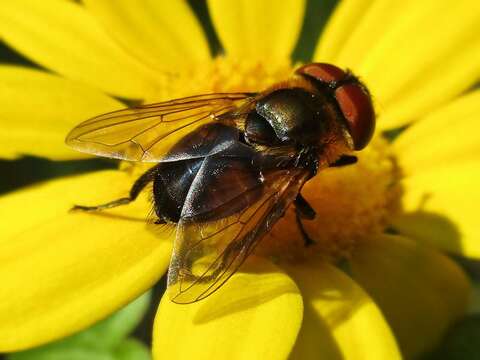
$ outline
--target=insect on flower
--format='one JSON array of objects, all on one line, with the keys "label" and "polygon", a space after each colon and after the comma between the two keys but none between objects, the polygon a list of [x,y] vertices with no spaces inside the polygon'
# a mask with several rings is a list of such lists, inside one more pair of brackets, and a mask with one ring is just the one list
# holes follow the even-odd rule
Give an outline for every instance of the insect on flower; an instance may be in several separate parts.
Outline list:
[{"label": "insect on flower", "polygon": [[371,138],[375,128],[375,116],[370,95],[365,86],[352,74],[330,64],[312,63],[299,68],[291,78],[258,93],[218,93],[194,96],[107,113],[81,123],[71,131],[66,140],[67,144],[80,151],[106,157],[132,161],[157,163],[135,181],[127,197],[97,206],[74,206],[77,210],[94,211],[126,204],[134,200],[148,183],[153,183],[154,208],[158,224],[171,223],[176,224],[176,237],[168,275],[169,290],[172,301],[179,303],[191,303],[209,296],[231,277],[253,250],[259,241],[285,212],[291,203],[295,204],[297,222],[307,246],[312,243],[302,224],[302,219],[313,219],[316,213],[300,193],[302,186],[322,168],[353,164],[357,159],[352,153],[365,147]]}]

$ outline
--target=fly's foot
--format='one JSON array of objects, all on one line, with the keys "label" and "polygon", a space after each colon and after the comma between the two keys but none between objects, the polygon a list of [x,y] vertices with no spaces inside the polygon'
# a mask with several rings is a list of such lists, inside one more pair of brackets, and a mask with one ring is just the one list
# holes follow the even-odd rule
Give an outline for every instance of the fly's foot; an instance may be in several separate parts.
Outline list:
[{"label": "fly's foot", "polygon": [[121,198],[107,203],[95,206],[89,206],[75,205],[72,207],[70,211],[77,211],[92,212],[99,211],[112,208],[130,203],[130,202],[134,200],[128,197],[124,197],[126,198]]},{"label": "fly's foot", "polygon": [[341,167],[355,164],[356,162],[357,164],[358,159],[356,156],[350,155],[343,155],[333,163],[328,166],[333,167]]},{"label": "fly's foot", "polygon": [[296,207],[296,218],[297,224],[304,240],[305,248],[315,244],[315,241],[309,236],[304,227],[302,220],[303,219],[313,220],[316,215],[315,211],[304,197],[302,196],[300,192],[294,202]]}]

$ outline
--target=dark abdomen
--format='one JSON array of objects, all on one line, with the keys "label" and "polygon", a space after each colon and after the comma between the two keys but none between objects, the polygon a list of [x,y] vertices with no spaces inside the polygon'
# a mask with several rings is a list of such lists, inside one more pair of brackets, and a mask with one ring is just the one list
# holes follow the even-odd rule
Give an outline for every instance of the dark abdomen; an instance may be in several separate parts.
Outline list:
[{"label": "dark abdomen", "polygon": [[[259,199],[263,190],[262,176],[259,167],[253,163],[255,152],[251,147],[238,141],[238,134],[237,130],[218,123],[212,123],[201,127],[178,142],[171,151],[180,159],[176,161],[158,163],[153,183],[153,191],[155,206],[155,211],[160,220],[177,223],[182,216],[187,221],[208,221],[228,217],[242,210]],[[198,153],[200,157],[193,157]]]},{"label": "dark abdomen", "polygon": [[204,159],[202,158],[162,163],[158,165],[158,172],[155,177],[153,184],[153,192],[155,204],[155,211],[157,215],[161,220],[173,222],[178,222],[187,195],[191,185]]}]

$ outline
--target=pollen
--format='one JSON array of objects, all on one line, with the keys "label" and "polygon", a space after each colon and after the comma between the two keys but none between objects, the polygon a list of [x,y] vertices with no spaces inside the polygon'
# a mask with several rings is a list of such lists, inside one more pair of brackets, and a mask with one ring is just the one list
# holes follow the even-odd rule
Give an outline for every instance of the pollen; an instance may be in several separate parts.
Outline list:
[{"label": "pollen", "polygon": [[305,184],[302,194],[315,210],[316,216],[314,220],[302,220],[305,229],[310,238],[314,241],[314,245],[306,246],[296,221],[294,204],[290,207],[285,215],[275,226],[262,242],[257,251],[262,255],[294,261],[313,254],[332,261],[348,258],[357,243],[363,240],[385,231],[389,225],[389,220],[399,209],[399,201],[401,193],[398,172],[394,157],[389,150],[389,143],[379,135],[372,140],[368,147],[358,154],[358,162],[354,165],[337,168],[329,168],[321,171],[313,178]]},{"label": "pollen", "polygon": [[274,65],[263,62],[256,62],[240,59],[236,59],[220,56],[212,61],[192,67],[189,69],[183,69],[177,73],[172,73],[164,74],[164,85],[161,87],[162,91],[148,96],[145,102],[153,102],[173,99],[193,95],[209,93],[238,92],[258,92],[264,90],[273,84],[286,79],[291,75],[294,69],[289,61],[280,62]]}]

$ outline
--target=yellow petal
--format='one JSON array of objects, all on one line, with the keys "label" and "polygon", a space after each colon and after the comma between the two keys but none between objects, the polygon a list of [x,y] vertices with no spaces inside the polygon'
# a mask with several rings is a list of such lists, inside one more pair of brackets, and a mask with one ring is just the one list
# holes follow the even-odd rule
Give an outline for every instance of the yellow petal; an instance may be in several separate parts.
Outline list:
[{"label": "yellow petal", "polygon": [[[375,99],[379,115],[379,128],[383,129],[401,126],[415,119],[441,104],[453,98],[475,83],[480,75],[480,43],[476,31],[480,25],[480,3],[468,0],[459,0],[454,3],[430,0],[422,1],[410,1],[378,0],[371,5],[357,24],[348,39],[341,42],[342,46],[331,60],[343,66],[351,68],[365,80]],[[338,12],[337,17],[348,16],[349,13]],[[316,59],[321,56],[321,46],[319,46]],[[337,19],[335,23],[343,23]]]},{"label": "yellow petal", "polygon": [[147,92],[153,92],[156,85],[151,77],[152,73],[144,66],[136,61],[116,44],[96,21],[82,6],[66,0],[20,0],[4,2],[0,8],[0,37],[11,46],[34,61],[47,68],[73,79],[92,85],[112,94],[129,98],[143,98]]},{"label": "yellow petal", "polygon": [[353,278],[370,294],[382,311],[395,334],[403,354],[407,358],[414,358],[437,345],[448,326],[464,313],[468,302],[469,292],[469,284],[465,275],[455,263],[443,255],[406,238],[390,235],[382,235],[359,244],[351,259],[351,269]]},{"label": "yellow petal", "polygon": [[274,62],[288,59],[295,45],[301,29],[305,7],[305,0],[287,0],[283,1],[265,0],[240,0],[232,2],[220,0],[209,0],[208,4],[213,23],[225,50],[228,56],[235,58],[245,58]]},{"label": "yellow petal", "polygon": [[86,156],[71,149],[64,144],[65,137],[69,130],[82,121],[93,116],[123,107],[121,103],[99,91],[87,86],[40,71],[14,66],[0,66],[0,97],[2,104],[0,108],[0,157],[12,158],[26,154],[39,156],[57,160],[78,158]]},{"label": "yellow petal", "polygon": [[360,359],[401,359],[394,337],[381,312],[369,296],[356,284],[350,278],[334,267],[319,260],[290,265],[287,269],[299,287],[303,297],[305,310],[303,322],[291,358],[304,360],[313,359],[345,360]]},{"label": "yellow petal", "polygon": [[[438,64],[433,65],[418,76],[423,78],[418,83],[416,79],[412,78],[411,83],[397,93],[390,103],[382,103],[380,97],[377,99],[379,115],[378,121],[379,129],[390,129],[403,126],[427,114],[438,106],[446,104],[477,82],[479,78],[480,48],[480,41],[465,44],[462,49],[452,50],[452,56],[443,58],[443,62]],[[438,58],[443,57],[437,54]]]},{"label": "yellow petal", "polygon": [[207,61],[210,56],[207,42],[201,28],[186,1],[167,1],[145,0],[137,1],[123,0],[114,2],[109,0],[85,0],[84,2],[90,12],[104,24],[107,31],[132,54],[146,63],[153,68],[172,71],[196,61]]},{"label": "yellow petal", "polygon": [[[347,65],[349,66],[360,58],[360,54],[363,54],[371,48],[366,40],[374,39],[381,36],[381,32],[389,23],[397,11],[401,10],[401,2],[393,0],[388,1],[356,0],[345,0],[340,2],[330,18],[319,40],[313,57],[315,61],[339,63],[338,65]],[[357,52],[353,59],[349,59],[345,64],[339,62],[340,58],[339,54],[346,48],[351,48],[355,47]],[[393,9],[390,13],[389,9]]]},{"label": "yellow petal", "polygon": [[291,351],[301,323],[303,310],[301,297],[296,286],[290,278],[268,262],[257,258],[249,262],[214,294],[202,301],[187,305],[181,305],[171,302],[167,295],[163,297],[155,320],[154,329],[153,351],[155,359],[285,359]]},{"label": "yellow petal", "polygon": [[447,251],[473,257],[480,258],[480,228],[478,224],[478,204],[480,204],[480,191],[478,185],[480,181],[480,160],[456,165],[454,164],[407,177],[401,183],[404,194],[402,198],[402,213],[393,219],[393,226],[402,233],[416,239]]},{"label": "yellow petal", "polygon": [[471,161],[480,161],[480,124],[479,120],[480,108],[480,91],[477,90],[460,98],[446,106],[442,107],[408,128],[394,141],[394,148],[403,175],[416,175],[421,172]]},{"label": "yellow petal", "polygon": [[0,226],[0,276],[2,283],[0,290],[0,352],[17,350],[35,346],[65,336],[81,329],[104,317],[141,294],[159,279],[165,271],[170,257],[171,242],[148,230],[143,219],[148,208],[146,200],[118,210],[114,216],[79,213],[71,213],[67,210],[75,203],[94,204],[125,195],[130,183],[130,177],[120,171],[103,171],[97,173],[53,181],[0,198],[0,215],[2,219]]}]

